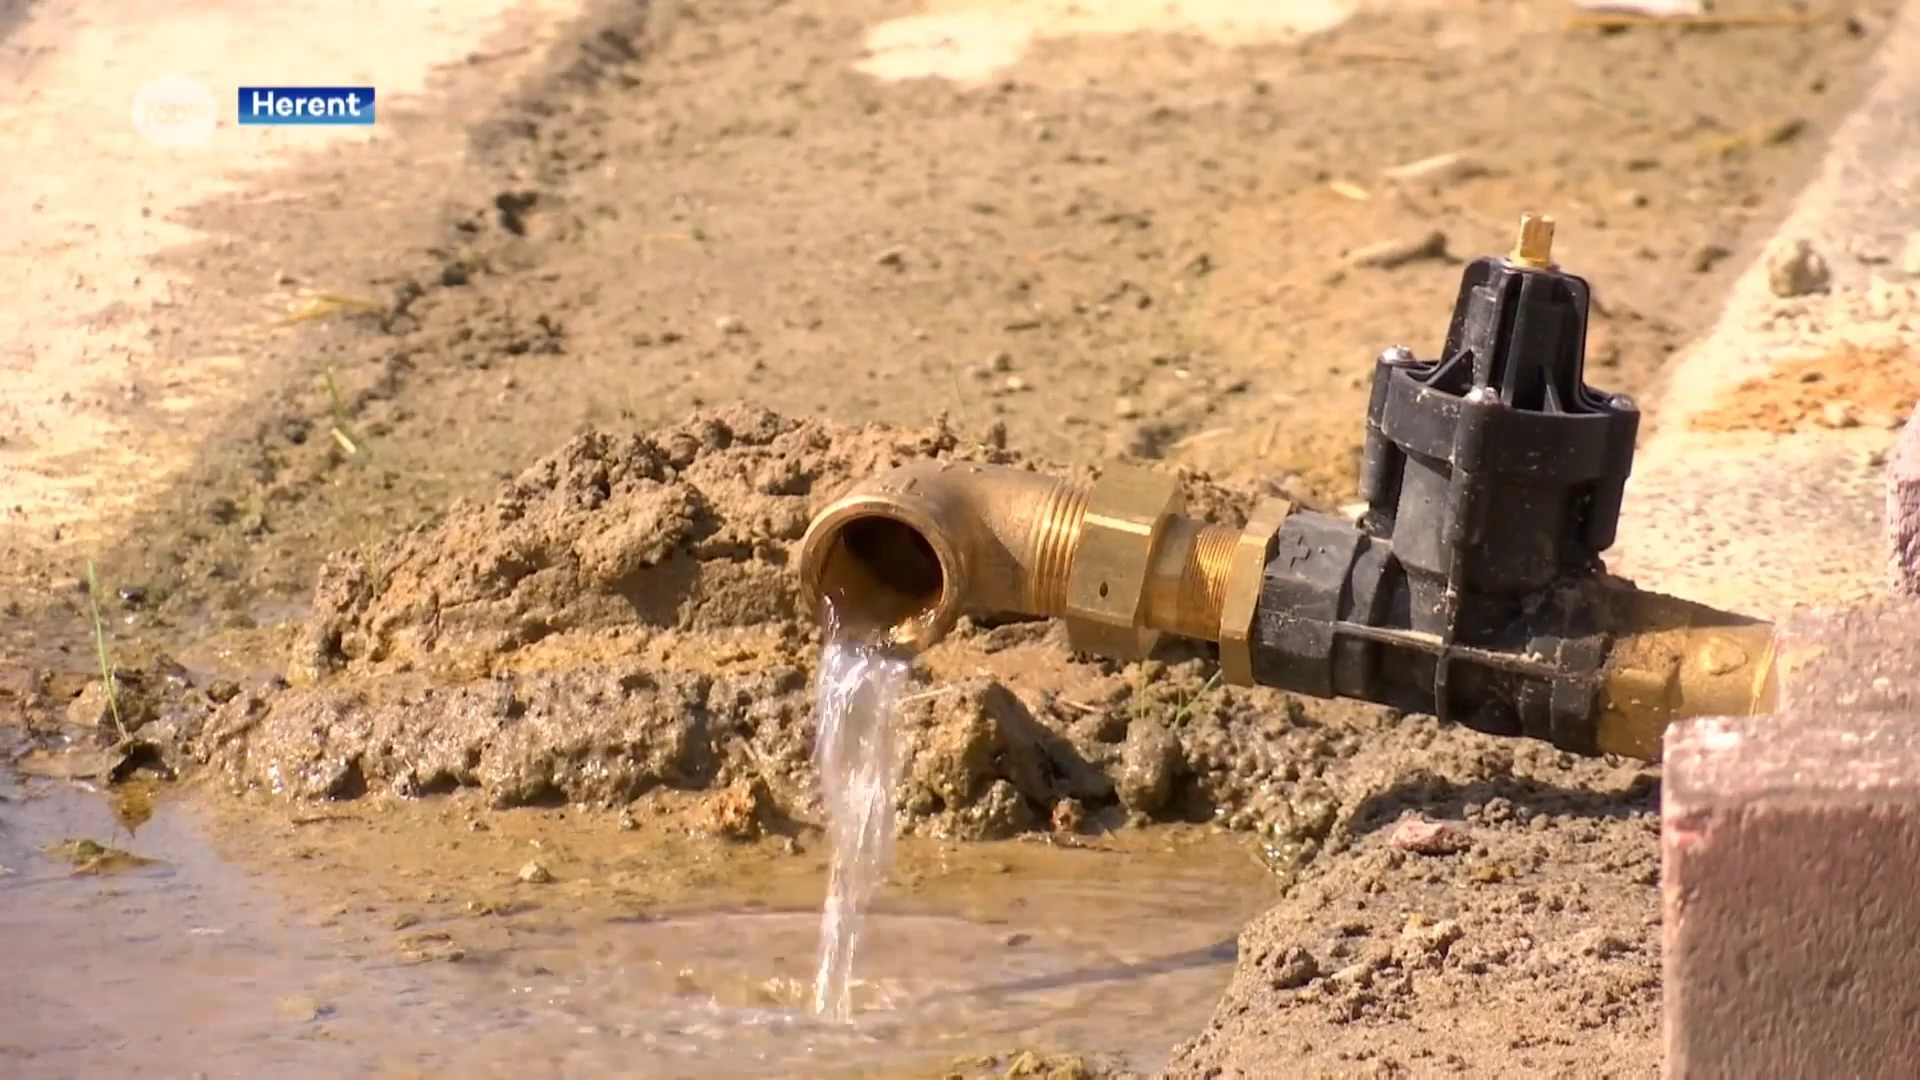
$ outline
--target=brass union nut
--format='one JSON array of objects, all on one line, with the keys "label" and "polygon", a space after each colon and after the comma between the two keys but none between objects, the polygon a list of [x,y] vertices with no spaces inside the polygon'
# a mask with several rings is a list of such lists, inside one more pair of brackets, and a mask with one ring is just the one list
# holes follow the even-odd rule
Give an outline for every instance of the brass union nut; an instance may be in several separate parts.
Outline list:
[{"label": "brass union nut", "polygon": [[1281,499],[1268,499],[1257,503],[1237,539],[1230,558],[1223,589],[1218,636],[1219,656],[1222,677],[1229,685],[1254,686],[1250,643],[1266,566],[1271,557],[1277,533],[1292,510],[1291,502]]},{"label": "brass union nut", "polygon": [[1149,653],[1158,635],[1142,625],[1151,560],[1170,517],[1183,509],[1184,501],[1178,479],[1169,474],[1111,465],[1089,489],[1078,548],[1069,573],[1065,618],[1072,649],[1119,659],[1138,659]]}]

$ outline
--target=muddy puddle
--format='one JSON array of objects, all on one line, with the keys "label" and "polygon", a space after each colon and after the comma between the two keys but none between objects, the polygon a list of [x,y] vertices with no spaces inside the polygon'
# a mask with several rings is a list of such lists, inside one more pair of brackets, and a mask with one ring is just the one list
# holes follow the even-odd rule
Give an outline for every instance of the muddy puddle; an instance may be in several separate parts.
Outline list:
[{"label": "muddy puddle", "polygon": [[[100,795],[66,783],[34,781],[0,787],[0,969],[11,1003],[0,1029],[0,1073],[21,1078],[135,1073],[158,1076],[507,1076],[786,1077],[998,1075],[1011,1052],[1071,1050],[1093,1061],[1150,1071],[1206,1020],[1230,974],[1237,930],[1275,895],[1272,881],[1240,843],[1186,829],[1104,845],[902,843],[897,886],[883,890],[863,932],[850,1025],[828,1025],[809,1014],[824,876],[812,852],[714,854],[686,895],[638,905],[614,865],[578,856],[602,844],[597,829],[573,851],[556,839],[572,825],[564,811],[498,815],[474,861],[502,863],[497,887],[456,859],[434,874],[432,811],[322,817],[311,810],[261,814],[257,822],[188,797],[168,797],[130,834]],[[308,838],[294,872],[251,865],[284,834]],[[411,880],[432,876],[416,904],[373,883]],[[547,851],[538,879],[508,864],[523,850]],[[422,852],[416,866],[394,852],[409,845]],[[644,832],[630,846],[655,847]]]}]

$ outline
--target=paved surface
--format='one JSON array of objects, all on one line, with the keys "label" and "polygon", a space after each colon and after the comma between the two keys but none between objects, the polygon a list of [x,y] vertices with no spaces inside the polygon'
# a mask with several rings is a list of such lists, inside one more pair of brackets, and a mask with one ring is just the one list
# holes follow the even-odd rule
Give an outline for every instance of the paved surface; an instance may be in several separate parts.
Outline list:
[{"label": "paved surface", "polygon": [[1782,363],[1848,340],[1893,341],[1920,346],[1920,314],[1907,299],[1875,304],[1886,283],[1902,278],[1901,253],[1920,223],[1920,10],[1910,3],[1894,24],[1878,57],[1882,80],[1833,138],[1823,168],[1798,199],[1776,236],[1806,239],[1827,259],[1834,283],[1831,295],[1783,300],[1770,291],[1765,259],[1758,257],[1736,283],[1716,328],[1675,363],[1651,438],[1644,438],[1628,493],[1614,566],[1644,585],[1769,616],[1803,604],[1843,602],[1880,594],[1886,578],[1883,474],[1894,433],[1867,425],[1842,429],[1815,428],[1786,435],[1691,431],[1689,421],[1741,383],[1765,376]]}]

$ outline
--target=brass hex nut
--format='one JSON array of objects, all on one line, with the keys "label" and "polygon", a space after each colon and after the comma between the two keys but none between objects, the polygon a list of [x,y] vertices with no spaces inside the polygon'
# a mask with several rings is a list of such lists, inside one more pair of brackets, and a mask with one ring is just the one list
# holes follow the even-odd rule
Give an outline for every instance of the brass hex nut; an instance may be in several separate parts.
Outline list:
[{"label": "brass hex nut", "polygon": [[1222,678],[1230,685],[1254,686],[1251,651],[1251,640],[1266,567],[1271,558],[1276,537],[1284,521],[1292,512],[1292,503],[1283,499],[1268,499],[1256,504],[1236,542],[1229,561],[1223,589],[1218,636],[1219,654]]},{"label": "brass hex nut", "polygon": [[1143,617],[1150,565],[1169,518],[1183,509],[1183,495],[1176,476],[1142,469],[1110,465],[1089,490],[1078,547],[1069,574],[1065,620],[1072,649],[1123,660],[1145,657],[1158,635],[1143,626]]}]

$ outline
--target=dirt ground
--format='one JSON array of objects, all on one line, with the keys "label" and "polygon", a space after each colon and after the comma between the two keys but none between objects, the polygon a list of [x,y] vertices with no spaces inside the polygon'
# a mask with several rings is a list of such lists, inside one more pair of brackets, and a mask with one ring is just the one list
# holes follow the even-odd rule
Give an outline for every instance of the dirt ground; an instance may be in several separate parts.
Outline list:
[{"label": "dirt ground", "polygon": [[[789,555],[810,514],[849,480],[926,453],[1085,467],[1125,456],[1183,468],[1199,505],[1229,521],[1263,488],[1329,507],[1351,499],[1369,363],[1385,345],[1437,346],[1463,258],[1506,249],[1520,210],[1556,213],[1562,262],[1596,283],[1588,379],[1607,390],[1650,396],[1667,356],[1699,328],[1851,99],[1889,2],[1844,19],[1723,30],[1571,26],[1562,6],[1438,0],[1374,5],[1314,36],[1229,44],[1208,33],[1045,33],[983,79],[890,81],[861,43],[898,3],[601,4],[524,79],[500,88],[484,54],[442,74],[439,106],[393,119],[394,138],[325,152],[265,190],[196,206],[182,221],[207,237],[161,260],[196,283],[192,301],[150,311],[160,352],[244,354],[244,404],[205,433],[184,478],[135,508],[119,542],[83,551],[25,520],[5,538],[0,644],[12,657],[0,715],[40,730],[133,727],[142,755],[38,767],[102,775],[149,765],[300,800],[454,799],[480,817],[582,804],[611,821],[657,805],[762,857],[807,834],[814,628],[796,607]],[[1019,622],[967,626],[932,654],[903,720],[915,755],[902,802],[909,830],[947,839],[1070,836],[1207,821],[1257,836],[1285,897],[1243,934],[1234,981],[1209,1027],[1176,1052],[1169,1076],[1646,1076],[1658,1067],[1657,773],[1444,729],[1431,719],[1219,687],[1204,650],[1126,666],[1072,660],[1054,628]],[[126,673],[121,717],[93,685],[95,598]],[[334,860],[427,858],[425,844],[368,852],[315,835]],[[122,424],[167,423],[146,396],[101,404]],[[262,313],[291,302],[300,316],[269,334]],[[81,588],[86,558],[98,559],[99,597]]]}]

